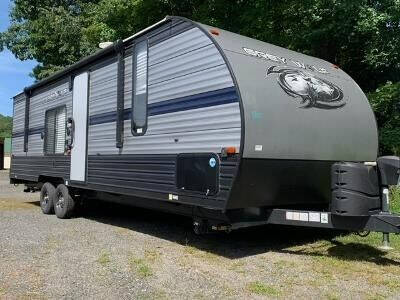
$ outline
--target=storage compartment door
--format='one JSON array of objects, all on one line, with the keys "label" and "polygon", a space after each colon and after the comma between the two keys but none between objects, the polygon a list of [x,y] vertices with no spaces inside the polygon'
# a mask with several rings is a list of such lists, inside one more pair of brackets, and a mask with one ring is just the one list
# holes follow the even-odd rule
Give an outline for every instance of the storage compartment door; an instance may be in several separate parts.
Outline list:
[{"label": "storage compartment door", "polygon": [[71,161],[70,180],[83,182],[86,180],[87,152],[87,127],[88,105],[88,85],[89,73],[84,73],[74,77],[73,88],[73,109],[74,131],[73,146],[71,152]]}]

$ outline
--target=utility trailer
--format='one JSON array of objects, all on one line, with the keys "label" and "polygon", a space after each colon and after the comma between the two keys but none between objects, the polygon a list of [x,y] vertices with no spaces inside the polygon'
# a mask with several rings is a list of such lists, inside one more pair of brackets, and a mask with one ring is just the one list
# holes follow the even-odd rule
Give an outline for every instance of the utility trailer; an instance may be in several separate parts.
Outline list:
[{"label": "utility trailer", "polygon": [[388,212],[388,186],[397,183],[400,164],[399,157],[377,158],[378,136],[375,118],[365,95],[354,81],[340,68],[328,62],[243,36],[178,17],[169,17],[124,40],[120,40],[71,66],[27,88],[14,98],[14,110],[10,180],[13,184],[25,184],[27,191],[41,190],[40,203],[44,213],[54,213],[60,218],[69,218],[77,202],[92,198],[162,210],[193,217],[195,231],[199,233],[211,230],[227,230],[263,224],[279,224],[389,233],[400,233],[400,217]]}]

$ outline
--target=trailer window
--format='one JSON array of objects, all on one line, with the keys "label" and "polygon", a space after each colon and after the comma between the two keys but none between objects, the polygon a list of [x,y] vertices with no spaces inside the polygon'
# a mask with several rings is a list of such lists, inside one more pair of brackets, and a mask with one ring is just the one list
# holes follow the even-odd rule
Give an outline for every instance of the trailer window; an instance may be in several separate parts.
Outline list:
[{"label": "trailer window", "polygon": [[65,149],[66,127],[66,107],[60,107],[46,111],[45,118],[45,132],[44,149],[46,154],[63,154]]},{"label": "trailer window", "polygon": [[133,66],[133,74],[132,105],[132,133],[135,135],[142,135],[145,133],[147,125],[147,99],[148,91],[147,93],[148,53],[148,48],[147,39],[136,44],[134,49]]}]

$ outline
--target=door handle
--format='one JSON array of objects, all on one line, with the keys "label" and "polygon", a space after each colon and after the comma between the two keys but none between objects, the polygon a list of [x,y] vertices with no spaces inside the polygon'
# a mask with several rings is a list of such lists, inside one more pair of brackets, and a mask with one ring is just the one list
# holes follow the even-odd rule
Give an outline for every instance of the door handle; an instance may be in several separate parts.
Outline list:
[{"label": "door handle", "polygon": [[66,150],[69,151],[73,148],[74,144],[74,136],[75,126],[74,119],[71,117],[70,116],[67,120],[66,127],[66,133],[67,137],[66,142]]}]

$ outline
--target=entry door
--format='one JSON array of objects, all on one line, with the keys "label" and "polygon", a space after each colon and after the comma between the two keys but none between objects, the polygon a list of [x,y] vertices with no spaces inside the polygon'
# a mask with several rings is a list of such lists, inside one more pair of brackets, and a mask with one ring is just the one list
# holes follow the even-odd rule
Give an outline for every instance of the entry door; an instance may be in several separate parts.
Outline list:
[{"label": "entry door", "polygon": [[88,80],[90,75],[86,72],[79,75],[74,78],[73,87],[73,118],[74,122],[73,145],[71,152],[71,158],[70,181],[79,181],[84,182],[86,178],[87,140],[87,127],[88,105],[88,89],[89,85]]}]

